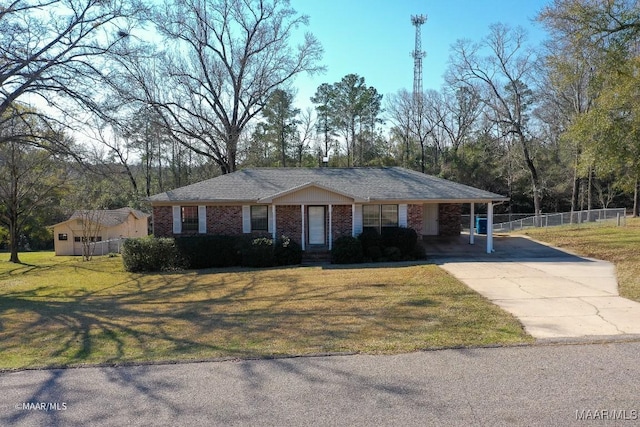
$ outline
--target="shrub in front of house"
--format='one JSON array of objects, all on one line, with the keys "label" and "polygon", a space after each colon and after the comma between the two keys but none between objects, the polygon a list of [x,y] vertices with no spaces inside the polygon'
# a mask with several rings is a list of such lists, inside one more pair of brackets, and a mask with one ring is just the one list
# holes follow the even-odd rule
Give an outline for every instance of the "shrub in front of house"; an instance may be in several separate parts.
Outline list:
[{"label": "shrub in front of house", "polygon": [[360,263],[364,261],[362,242],[357,238],[348,236],[344,236],[337,239],[334,243],[331,252],[331,262],[337,264],[343,264]]},{"label": "shrub in front of house", "polygon": [[358,237],[358,239],[361,243],[364,257],[372,261],[377,262],[383,255],[383,251],[384,247],[382,238],[380,234],[376,229],[372,228],[365,228],[362,233]]},{"label": "shrub in front of house", "polygon": [[[401,227],[385,227],[382,231],[381,239],[384,247],[387,248],[397,248],[400,252],[400,259],[409,259],[414,258],[415,250],[418,240],[418,234],[414,229]],[[398,258],[397,254],[393,253],[393,258]],[[392,255],[384,255],[390,257]],[[397,259],[391,259],[392,261]]]},{"label": "shrub in front of house", "polygon": [[280,266],[291,265],[296,265],[301,263],[303,251],[299,244],[288,237],[283,235],[280,239],[277,240],[274,249],[274,257],[276,265]]},{"label": "shrub in front of house", "polygon": [[347,237],[342,237],[335,241],[332,253],[332,263],[356,263],[366,261],[378,262],[412,260],[425,258],[425,250],[418,238],[418,234],[414,229],[402,227],[384,227],[381,233],[371,228],[365,228],[357,238]]},{"label": "shrub in front of house", "polygon": [[275,265],[274,248],[273,239],[265,237],[260,237],[252,240],[246,245],[242,251],[242,266],[253,267],[270,267]]},{"label": "shrub in front of house", "polygon": [[194,269],[215,268],[236,266],[240,264],[241,260],[238,241],[240,237],[221,235],[205,235],[201,236],[187,236],[175,238],[176,246],[186,263],[186,268]]},{"label": "shrub in front of house", "polygon": [[125,240],[122,247],[122,255],[123,265],[126,271],[133,272],[164,271],[168,271],[178,269],[184,267],[184,262],[176,246],[174,239],[168,238],[156,238],[152,236],[141,238],[130,238]]}]

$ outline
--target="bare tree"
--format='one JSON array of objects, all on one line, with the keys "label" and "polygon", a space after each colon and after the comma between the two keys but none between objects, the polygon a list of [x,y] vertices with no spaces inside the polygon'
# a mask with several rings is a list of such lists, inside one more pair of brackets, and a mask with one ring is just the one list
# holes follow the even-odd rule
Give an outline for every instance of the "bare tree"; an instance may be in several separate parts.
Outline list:
[{"label": "bare tree", "polygon": [[420,169],[422,173],[426,173],[426,155],[428,138],[433,132],[435,128],[440,122],[435,109],[438,103],[437,96],[434,92],[426,92],[418,95],[412,94],[405,90],[401,90],[396,94],[391,96],[386,103],[386,107],[390,120],[394,123],[398,130],[397,134],[402,135],[405,142],[405,154],[407,158],[413,150],[412,147],[416,142],[420,150]]},{"label": "bare tree", "polygon": [[[0,146],[0,224],[5,225],[9,231],[10,255],[10,262],[19,263],[19,240],[24,225],[31,215],[52,201],[67,179],[67,173],[56,161],[51,151],[36,147],[40,142],[24,138],[16,138],[15,135],[23,135],[26,131],[19,129],[25,126],[25,115],[21,115],[5,120],[0,130],[0,136],[4,141]],[[38,123],[30,123],[29,133],[35,132]],[[49,140],[56,139],[52,136],[48,136]],[[34,115],[29,121],[34,121]],[[15,137],[9,139],[10,134]]]},{"label": "bare tree", "polygon": [[477,45],[466,41],[459,41],[454,45],[450,72],[448,78],[454,84],[463,84],[470,85],[481,84],[483,89],[483,102],[491,111],[496,124],[503,132],[503,137],[514,136],[521,149],[525,165],[529,173],[532,189],[535,213],[540,216],[542,193],[540,174],[533,155],[533,139],[530,134],[529,117],[533,101],[533,76],[536,60],[534,53],[525,47],[526,35],[522,28],[513,29],[501,24],[495,24],[490,27],[490,35]]},{"label": "bare tree", "polygon": [[307,107],[300,115],[299,125],[296,132],[295,147],[298,167],[303,167],[303,158],[305,153],[308,149],[312,139],[316,125],[316,120],[314,116],[312,107]]},{"label": "bare tree", "polygon": [[103,221],[105,217],[105,210],[97,209],[94,210],[88,209],[76,211],[74,217],[83,224],[81,229],[82,233],[81,237],[83,261],[91,261],[95,252],[96,244],[102,240],[101,234],[103,225]]},{"label": "bare tree", "polygon": [[[302,42],[293,48],[291,40],[300,27],[308,24],[308,18],[297,14],[286,0],[261,1],[257,0],[175,0],[168,2],[153,15],[153,20],[163,39],[165,48],[157,62],[151,64],[137,63],[129,67],[144,93],[137,98],[152,106],[162,119],[174,138],[194,152],[208,157],[218,165],[223,173],[233,172],[236,168],[239,139],[246,126],[261,112],[268,98],[273,92],[303,72],[313,73],[323,70],[318,64],[322,54],[321,46],[313,35],[306,33]],[[155,67],[163,78],[159,78],[144,65]]]},{"label": "bare tree", "polygon": [[[127,46],[121,41],[129,35],[132,19],[144,8],[138,0],[11,0],[0,8],[0,121],[15,115],[16,102],[28,103],[57,108],[56,114],[49,114],[42,108],[21,110],[20,115],[44,117],[47,123],[69,124],[67,120],[61,120],[60,114],[72,119],[78,111],[70,111],[69,99],[81,105],[84,111],[100,112],[99,103],[103,84],[108,78],[108,66],[103,65],[110,54],[126,54]],[[60,141],[52,140],[47,142],[47,148],[65,150],[64,146],[55,147],[51,143]],[[11,140],[11,134],[4,137]],[[25,116],[24,122],[31,121]],[[13,109],[12,114],[5,114]]]}]

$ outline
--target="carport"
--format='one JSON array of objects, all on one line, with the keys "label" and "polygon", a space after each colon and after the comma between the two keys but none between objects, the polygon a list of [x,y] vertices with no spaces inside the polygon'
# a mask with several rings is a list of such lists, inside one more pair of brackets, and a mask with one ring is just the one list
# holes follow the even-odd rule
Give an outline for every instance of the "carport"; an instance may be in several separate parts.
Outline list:
[{"label": "carport", "polygon": [[490,254],[494,251],[493,244],[493,208],[494,202],[502,202],[510,200],[506,198],[495,199],[490,201],[484,200],[469,201],[470,205],[470,213],[469,236],[469,245],[475,245],[475,225],[474,221],[475,217],[475,203],[487,203],[487,223],[486,246],[486,253]]}]

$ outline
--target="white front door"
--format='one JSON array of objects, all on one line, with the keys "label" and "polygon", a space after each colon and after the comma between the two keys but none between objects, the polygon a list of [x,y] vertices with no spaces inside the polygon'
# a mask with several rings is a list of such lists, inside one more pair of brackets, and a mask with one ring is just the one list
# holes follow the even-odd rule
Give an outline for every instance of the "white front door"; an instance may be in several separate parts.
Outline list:
[{"label": "white front door", "polygon": [[439,205],[436,203],[429,204],[423,204],[423,235],[439,235],[438,220]]},{"label": "white front door", "polygon": [[325,206],[308,206],[308,223],[309,245],[325,245]]}]

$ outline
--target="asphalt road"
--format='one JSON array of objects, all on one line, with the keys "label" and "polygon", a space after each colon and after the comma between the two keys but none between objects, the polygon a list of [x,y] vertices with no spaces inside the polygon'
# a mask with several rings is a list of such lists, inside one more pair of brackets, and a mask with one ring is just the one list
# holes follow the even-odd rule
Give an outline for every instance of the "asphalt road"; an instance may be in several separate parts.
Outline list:
[{"label": "asphalt road", "polygon": [[545,425],[629,425],[640,425],[640,342],[623,343],[555,345],[506,348],[444,350],[388,356],[365,355],[215,362],[109,368],[27,371],[0,374],[0,426],[135,426],[330,425],[334,426],[413,425]]}]

